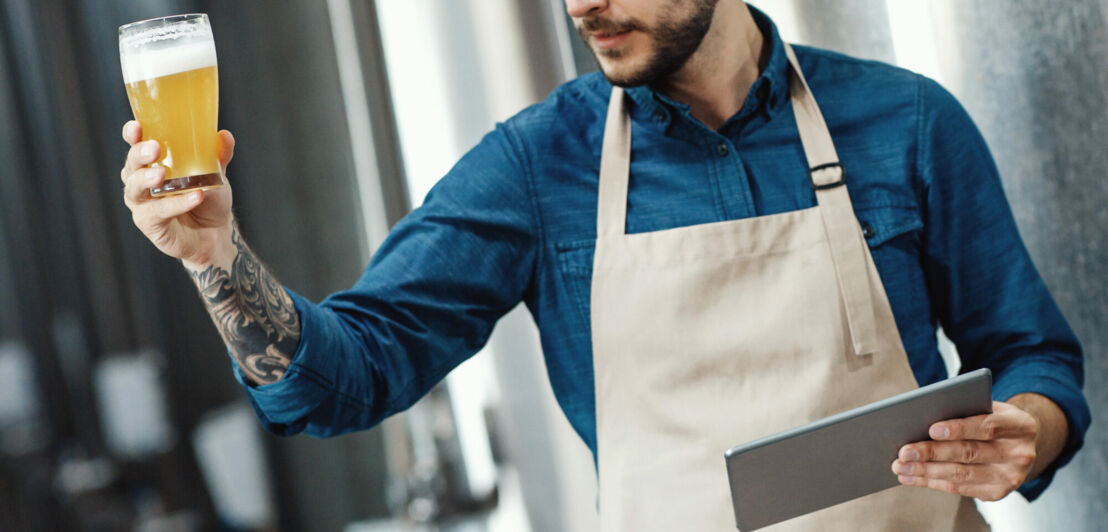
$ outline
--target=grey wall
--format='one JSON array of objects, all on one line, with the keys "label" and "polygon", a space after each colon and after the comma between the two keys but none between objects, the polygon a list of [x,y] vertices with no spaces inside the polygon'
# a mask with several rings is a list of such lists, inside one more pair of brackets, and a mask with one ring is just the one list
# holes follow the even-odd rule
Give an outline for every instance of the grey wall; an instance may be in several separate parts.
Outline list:
[{"label": "grey wall", "polygon": [[1108,508],[1108,393],[1102,382],[1108,377],[1108,332],[1104,317],[1108,304],[1108,280],[1103,273],[1108,260],[1108,210],[1103,208],[1108,196],[1108,181],[1103,177],[1108,158],[1103,142],[1108,129],[1108,12],[1102,0],[1072,0],[1062,3],[1008,1],[948,2],[943,6],[956,15],[948,26],[957,41],[958,62],[947,61],[947,67],[957,67],[962,81],[951,88],[969,110],[989,142],[1001,172],[1008,197],[1025,240],[1045,280],[1086,350],[1086,395],[1093,409],[1093,422],[1083,451],[1059,475],[1052,488],[1032,507],[1037,529],[1101,530]]},{"label": "grey wall", "polygon": [[[808,44],[824,46],[848,55],[859,56],[895,64],[896,57],[893,51],[890,27],[884,1],[866,0],[838,0],[832,3],[821,0],[792,0],[793,8],[796,12],[797,29],[806,41],[810,35],[813,40]],[[759,5],[755,0],[752,4]]]}]

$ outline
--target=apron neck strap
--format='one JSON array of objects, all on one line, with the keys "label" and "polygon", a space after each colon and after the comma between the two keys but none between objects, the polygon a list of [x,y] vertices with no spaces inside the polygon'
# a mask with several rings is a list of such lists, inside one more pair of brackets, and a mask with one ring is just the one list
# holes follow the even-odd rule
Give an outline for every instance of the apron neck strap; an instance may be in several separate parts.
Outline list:
[{"label": "apron neck strap", "polygon": [[631,127],[630,116],[625,110],[625,94],[621,87],[613,86],[609,104],[603,140],[598,196],[597,236],[616,236],[625,234],[625,227],[631,147]]},{"label": "apron neck strap", "polygon": [[783,43],[789,64],[789,84],[795,119],[803,148],[809,167],[811,185],[819,192],[842,184],[843,171],[828,129],[819,107],[811,93],[809,87],[796,59],[794,51],[788,43]]},{"label": "apron neck strap", "polygon": [[826,123],[805,79],[791,46],[785,42],[784,48],[790,65],[789,76],[790,95],[800,138],[809,167],[809,177],[824,225],[843,301],[850,343],[855,355],[861,356],[877,352],[879,348],[873,299],[878,296],[872,289],[867,271],[870,258],[867,245],[861,233],[846,186],[845,178]]}]

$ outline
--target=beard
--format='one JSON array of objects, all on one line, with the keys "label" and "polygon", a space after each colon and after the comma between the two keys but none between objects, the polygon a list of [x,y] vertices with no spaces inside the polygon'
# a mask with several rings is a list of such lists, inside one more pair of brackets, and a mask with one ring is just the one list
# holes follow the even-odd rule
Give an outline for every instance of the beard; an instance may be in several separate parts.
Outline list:
[{"label": "beard", "polygon": [[[657,23],[652,28],[635,19],[614,20],[603,18],[584,18],[577,26],[578,34],[592,50],[603,74],[613,85],[624,87],[653,84],[667,77],[680,69],[697,49],[709,30],[718,0],[691,0],[693,10],[684,17],[673,14],[672,4],[660,15]],[[588,33],[595,32],[612,34],[635,30],[650,36],[654,44],[654,48],[643,65],[629,72],[615,72],[605,69],[601,58],[617,59],[627,55],[627,51],[619,48],[600,50],[592,49]]]}]

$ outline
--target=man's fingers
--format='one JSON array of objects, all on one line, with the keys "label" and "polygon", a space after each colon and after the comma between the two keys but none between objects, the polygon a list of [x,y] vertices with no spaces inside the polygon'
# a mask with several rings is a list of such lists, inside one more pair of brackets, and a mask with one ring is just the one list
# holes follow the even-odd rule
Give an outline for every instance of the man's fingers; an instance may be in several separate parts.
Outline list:
[{"label": "man's fingers", "polygon": [[897,459],[892,466],[893,472],[899,476],[918,477],[933,479],[949,480],[958,483],[980,484],[1004,480],[998,472],[998,468],[986,465],[945,462],[903,462]]},{"label": "man's fingers", "polygon": [[203,201],[203,190],[198,190],[190,193],[162,198],[158,201],[149,203],[155,216],[160,220],[169,220],[185,213],[191,210]]},{"label": "man's fingers", "polygon": [[929,488],[962,496],[977,498],[986,501],[996,501],[1006,496],[1012,490],[1003,485],[994,483],[974,484],[958,483],[953,480],[900,475],[897,480],[904,485]]},{"label": "man's fingers", "polygon": [[969,439],[982,440],[993,439],[987,436],[981,428],[981,426],[990,415],[980,415],[967,418],[942,421],[934,424],[929,429],[929,434],[932,439],[937,440],[958,440]]},{"label": "man's fingers", "polygon": [[157,141],[151,140],[134,144],[130,149],[123,169],[121,172],[121,178],[125,183],[129,181],[128,177],[137,170],[156,161],[160,156],[161,151],[160,146]]},{"label": "man's fingers", "polygon": [[1025,412],[1006,403],[993,401],[993,413],[965,418],[941,421],[934,424],[929,428],[929,436],[935,440],[988,440],[1024,436],[1037,430],[1034,418]]},{"label": "man's fingers", "polygon": [[929,435],[936,440],[975,440],[986,441],[1002,438],[1019,436],[1035,429],[1031,426],[1032,420],[1026,420],[1007,411],[1006,413],[996,413],[955,420],[948,420],[936,423],[929,428]]},{"label": "man's fingers", "polygon": [[944,442],[940,441],[930,442],[920,442],[906,445],[899,450],[898,459],[904,462],[956,462],[970,464],[995,463],[1003,460],[1000,450],[995,446],[980,441],[968,440]]},{"label": "man's fingers", "polygon": [[149,192],[150,187],[160,184],[164,179],[166,171],[164,167],[157,167],[155,168],[143,168],[138,170],[131,174],[125,181],[124,198],[127,205],[133,207],[138,204],[150,199]]},{"label": "man's fingers", "polygon": [[904,462],[897,460],[892,463],[892,469],[901,484],[910,486],[925,487],[964,496],[974,497],[984,500],[998,500],[1017,488],[1025,480],[1017,468],[989,465],[967,464],[944,462]]},{"label": "man's fingers", "polygon": [[141,227],[151,225],[155,226],[163,224],[167,221],[190,211],[203,201],[203,191],[198,190],[190,193],[157,198],[156,200],[143,203],[135,208],[133,214],[137,224]]},{"label": "man's fingers", "polygon": [[134,120],[130,120],[125,123],[122,128],[122,136],[124,141],[129,145],[133,145],[141,140],[142,130],[140,123]]}]

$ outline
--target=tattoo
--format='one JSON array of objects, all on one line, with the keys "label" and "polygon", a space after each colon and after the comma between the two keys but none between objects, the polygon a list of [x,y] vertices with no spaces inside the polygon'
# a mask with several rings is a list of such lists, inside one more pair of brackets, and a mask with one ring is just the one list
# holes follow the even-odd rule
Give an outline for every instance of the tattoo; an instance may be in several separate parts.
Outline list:
[{"label": "tattoo", "polygon": [[301,329],[298,315],[291,299],[272,275],[265,269],[242,239],[236,225],[232,229],[232,241],[237,251],[230,271],[213,265],[200,272],[189,271],[219,332],[245,375],[260,384],[274,383],[282,378],[299,343]]}]

